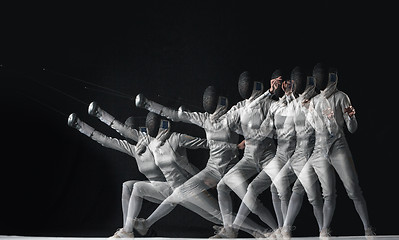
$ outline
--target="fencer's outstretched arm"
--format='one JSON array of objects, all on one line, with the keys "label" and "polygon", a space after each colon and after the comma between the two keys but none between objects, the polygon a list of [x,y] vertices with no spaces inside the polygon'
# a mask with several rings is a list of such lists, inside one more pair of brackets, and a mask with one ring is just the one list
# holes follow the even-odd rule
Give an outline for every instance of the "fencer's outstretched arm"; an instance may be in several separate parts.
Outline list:
[{"label": "fencer's outstretched arm", "polygon": [[[275,133],[274,122],[274,117],[272,111],[268,111],[266,117],[263,121],[259,129],[253,129],[250,133],[246,133],[246,139],[252,139],[256,140],[261,141],[268,137],[272,139]],[[257,105],[249,106],[242,107],[233,111],[230,111],[225,114],[227,124],[220,122],[216,122],[212,125],[217,129],[227,127],[232,131],[236,132],[238,134],[243,135],[243,134],[240,122],[241,120],[241,116],[240,111],[245,108],[249,109],[254,107]]]},{"label": "fencer's outstretched arm", "polygon": [[174,110],[166,107],[162,105],[148,99],[142,94],[138,94],[135,99],[135,103],[137,107],[144,108],[150,111],[160,115],[168,118],[174,121],[177,117],[177,111]]},{"label": "fencer's outstretched arm", "polygon": [[182,111],[177,111],[164,106],[148,99],[142,94],[138,94],[135,99],[135,103],[137,107],[144,108],[150,111],[158,114],[172,120],[176,122],[180,121],[197,125],[203,128],[205,116],[204,115],[205,113],[196,112]]},{"label": "fencer's outstretched arm", "polygon": [[208,141],[206,139],[195,137],[185,134],[178,133],[179,139],[179,146],[182,147],[192,149],[198,149],[200,148],[209,149]]},{"label": "fencer's outstretched arm", "polygon": [[109,137],[100,132],[95,130],[95,129],[79,119],[75,113],[73,113],[69,115],[68,120],[68,125],[78,130],[85,135],[89,137],[103,146],[109,148],[122,152],[134,157],[136,156],[135,148],[136,147],[128,142],[128,141],[115,138]]},{"label": "fencer's outstretched arm", "polygon": [[135,129],[129,127],[115,119],[115,117],[114,117],[107,112],[100,108],[100,106],[95,102],[91,102],[88,108],[88,113],[91,115],[96,117],[109,126],[115,130],[125,138],[129,138],[137,142],[139,137],[139,132]]}]

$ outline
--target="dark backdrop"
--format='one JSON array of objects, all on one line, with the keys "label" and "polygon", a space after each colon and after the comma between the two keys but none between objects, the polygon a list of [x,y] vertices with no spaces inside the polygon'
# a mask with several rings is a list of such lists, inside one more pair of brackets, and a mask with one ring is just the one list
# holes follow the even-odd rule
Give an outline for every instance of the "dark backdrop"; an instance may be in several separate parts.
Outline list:
[{"label": "dark backdrop", "polygon": [[[237,89],[237,81],[240,73],[247,70],[268,87],[271,73],[278,67],[288,71],[300,64],[309,75],[315,63],[322,61],[339,69],[339,88],[349,95],[356,110],[359,128],[355,134],[347,136],[367,203],[371,220],[378,234],[398,234],[397,225],[391,218],[399,213],[396,202],[397,174],[395,150],[396,144],[396,79],[393,71],[395,56],[393,18],[389,11],[389,7],[370,2],[360,4],[331,1],[283,1],[261,4],[242,1],[144,1],[127,5],[66,3],[57,5],[41,3],[7,5],[2,6],[1,65],[1,116],[2,136],[0,234],[60,236],[110,236],[123,223],[120,200],[122,183],[129,179],[145,179],[138,171],[133,159],[121,153],[103,147],[66,125],[69,113],[76,112],[80,118],[107,135],[118,137],[116,133],[87,113],[87,104],[94,101],[122,122],[129,116],[144,117],[147,111],[136,108],[132,101],[85,88],[90,86],[81,80],[101,85],[134,96],[139,93],[166,105],[176,107],[184,104],[193,110],[201,110],[203,90],[209,85],[217,85],[233,104],[240,100]],[[207,237],[213,234],[212,225],[179,205],[173,212],[153,226],[159,236],[184,237]],[[362,223],[339,181],[337,205],[332,225],[334,235],[363,235]],[[309,202],[305,201],[295,224],[297,228],[293,235],[301,236],[318,235],[317,228]],[[205,150],[188,151],[190,160],[200,168],[205,166],[208,154]],[[204,132],[197,127],[177,122],[175,131],[205,137]],[[145,202],[141,216],[147,216],[155,209],[156,205]],[[261,197],[266,206],[272,208],[270,194],[267,190]],[[235,207],[241,202],[234,195]]]}]

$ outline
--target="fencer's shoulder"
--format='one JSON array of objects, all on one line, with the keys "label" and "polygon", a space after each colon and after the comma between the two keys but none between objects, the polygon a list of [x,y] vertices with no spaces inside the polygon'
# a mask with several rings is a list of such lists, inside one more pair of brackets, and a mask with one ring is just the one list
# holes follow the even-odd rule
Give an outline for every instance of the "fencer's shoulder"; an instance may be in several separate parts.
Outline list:
[{"label": "fencer's shoulder", "polygon": [[323,96],[320,94],[315,95],[314,98],[313,96],[311,100],[316,101],[317,101]]},{"label": "fencer's shoulder", "polygon": [[271,98],[267,97],[267,98],[262,99],[260,103],[261,104],[265,105],[266,104],[270,105],[274,103],[275,102],[279,102],[277,101],[276,101]]},{"label": "fencer's shoulder", "polygon": [[236,103],[237,104],[231,106],[229,110],[223,115],[229,115],[237,113],[237,110],[238,112],[241,108],[245,107],[245,100],[241,101],[240,101]]},{"label": "fencer's shoulder", "polygon": [[342,91],[338,90],[334,93],[335,97],[336,97],[344,99],[349,99],[349,96],[345,93]]},{"label": "fencer's shoulder", "polygon": [[272,100],[271,101],[271,106],[276,107],[278,107],[280,103],[280,101]]},{"label": "fencer's shoulder", "polygon": [[280,102],[278,101],[272,101],[270,104],[270,106],[269,111],[273,112],[277,110],[279,108],[280,104]]},{"label": "fencer's shoulder", "polygon": [[321,94],[318,94],[314,96],[310,99],[310,104],[314,105],[315,106],[323,100],[321,100],[322,98]]},{"label": "fencer's shoulder", "polygon": [[300,103],[304,100],[302,97],[298,97],[294,99],[293,99],[291,103],[295,105],[299,104]]}]

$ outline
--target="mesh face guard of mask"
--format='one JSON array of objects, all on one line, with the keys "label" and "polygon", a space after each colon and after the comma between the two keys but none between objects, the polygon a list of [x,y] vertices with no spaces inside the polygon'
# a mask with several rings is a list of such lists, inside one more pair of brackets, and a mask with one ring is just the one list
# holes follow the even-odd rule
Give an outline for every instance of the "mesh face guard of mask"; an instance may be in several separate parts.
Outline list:
[{"label": "mesh face guard of mask", "polygon": [[147,133],[152,137],[156,137],[158,133],[159,128],[161,119],[159,115],[155,114],[156,113],[149,112],[147,115],[146,119],[146,123]]},{"label": "mesh face guard of mask", "polygon": [[216,88],[212,86],[208,86],[205,90],[203,96],[203,107],[205,111],[211,114],[215,111],[217,106],[218,100],[219,99],[218,94]]}]

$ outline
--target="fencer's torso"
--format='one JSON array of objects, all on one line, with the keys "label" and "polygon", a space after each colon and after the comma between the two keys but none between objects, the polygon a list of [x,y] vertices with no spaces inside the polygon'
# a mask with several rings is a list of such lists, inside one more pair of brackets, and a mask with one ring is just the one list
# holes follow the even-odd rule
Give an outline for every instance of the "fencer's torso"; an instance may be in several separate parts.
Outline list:
[{"label": "fencer's torso", "polygon": [[232,109],[233,109],[231,117],[236,118],[235,120],[231,119],[232,122],[235,122],[235,130],[239,133],[243,135],[245,139],[245,146],[244,155],[252,155],[256,161],[260,161],[264,159],[265,154],[271,151],[274,153],[276,148],[275,144],[273,139],[267,137],[262,140],[259,140],[251,137],[259,130],[262,123],[265,119],[270,108],[273,102],[273,100],[269,98],[265,98],[257,104],[253,106],[249,107],[252,101],[251,99],[246,99],[237,103]]},{"label": "fencer's torso", "polygon": [[[188,166],[190,165],[187,158],[186,149],[181,145],[184,145],[184,139],[186,135],[178,133],[173,132],[168,139],[162,142],[157,139],[152,139],[148,146],[154,156],[155,164],[159,167],[170,186],[174,189],[181,185],[189,178],[194,174],[188,172],[183,166]],[[194,139],[197,140],[194,147],[205,147],[207,141],[196,138],[191,138],[190,140]]]},{"label": "fencer's torso", "polygon": [[306,117],[310,102],[303,103],[303,98],[300,96],[293,101],[294,107],[294,121],[296,137],[296,144],[295,153],[304,153],[308,155],[312,152],[314,147],[315,141],[315,130],[307,120]]},{"label": "fencer's torso", "polygon": [[247,99],[236,104],[243,107],[238,108],[240,121],[240,125],[239,127],[242,134],[246,140],[246,144],[250,144],[252,142],[258,140],[251,139],[251,135],[254,129],[258,129],[265,118],[269,107],[270,107],[271,103],[270,99],[266,99],[259,104],[251,108],[247,106],[252,102]]},{"label": "fencer's torso", "polygon": [[266,120],[269,122],[269,126],[274,126],[275,133],[277,140],[277,148],[276,153],[287,157],[288,158],[291,156],[295,149],[296,145],[296,135],[295,131],[293,115],[294,111],[293,96],[286,96],[277,101],[272,103]]},{"label": "fencer's torso", "polygon": [[160,169],[155,163],[155,161],[153,155],[147,147],[144,152],[140,155],[136,154],[135,158],[139,171],[144,175],[145,175],[148,180],[153,181],[166,181],[164,176]]},{"label": "fencer's torso", "polygon": [[[166,181],[164,176],[160,169],[155,163],[154,156],[146,146],[145,151],[138,155],[135,150],[135,146],[130,145],[132,156],[136,159],[136,161],[139,171],[144,175],[145,175],[148,180],[153,181]],[[131,139],[138,142],[141,135],[138,130],[128,127],[117,120],[113,120],[111,126],[114,129],[123,136]],[[103,111],[102,117],[110,116],[107,112],[107,114]]]},{"label": "fencer's torso", "polygon": [[345,108],[351,105],[349,98],[346,94],[341,91],[337,90],[326,99],[322,94],[319,94],[312,99],[312,103],[316,111],[315,111],[322,123],[322,127],[316,128],[316,138],[315,149],[322,148],[328,148],[338,140],[346,142],[344,134],[344,126],[346,125],[349,132],[354,132],[357,128],[357,122],[355,116],[351,117],[347,114],[343,112]]},{"label": "fencer's torso", "polygon": [[349,98],[344,92],[338,90],[335,92],[329,97],[327,99],[334,112],[334,117],[337,124],[339,128],[340,133],[344,136],[344,126],[346,125],[348,129],[352,133],[356,131],[357,127],[357,122],[355,117],[354,115],[351,119],[348,114],[344,113],[344,109],[349,106],[351,105]]},{"label": "fencer's torso", "polygon": [[[95,130],[90,136],[90,131],[85,129],[89,126],[83,123],[79,130],[83,133],[89,136],[94,140],[106,147],[114,149],[127,154],[135,158],[139,171],[150,181],[165,181],[163,174],[156,164],[153,156],[151,152],[147,149],[141,154],[137,154],[136,150],[135,145],[130,144],[127,140],[123,140],[115,138],[109,137]],[[139,137],[138,136],[137,131],[135,140],[137,141]]]},{"label": "fencer's torso", "polygon": [[[209,147],[209,159],[206,166],[213,169],[221,175],[223,175],[229,163],[237,157],[238,153],[237,147],[238,141],[238,135],[227,128],[227,122],[223,115],[219,117],[223,113],[222,109],[226,106],[218,106],[214,115],[208,113],[183,111],[181,110],[177,111],[163,106],[152,101],[147,101],[147,105],[146,108],[152,111],[175,121],[180,121],[197,125],[205,130],[207,142]],[[221,124],[222,128],[217,128],[215,125]]]},{"label": "fencer's torso", "polygon": [[[237,145],[238,141],[238,134],[231,131],[227,126],[227,120],[225,114],[220,117],[216,120],[211,120],[211,114],[207,113],[195,112],[191,112],[179,111],[179,120],[195,124],[201,127],[205,130],[206,136],[209,146],[209,159],[207,163],[207,167],[214,169],[222,175],[224,174],[226,169],[231,161],[235,159],[238,155]],[[222,127],[218,127],[215,125],[222,125]]]}]

